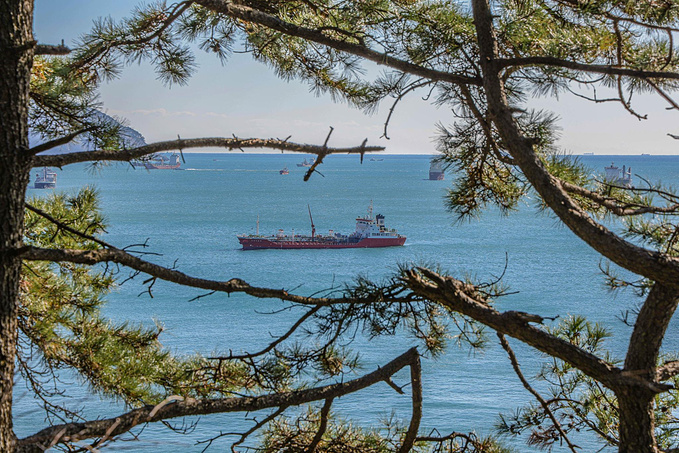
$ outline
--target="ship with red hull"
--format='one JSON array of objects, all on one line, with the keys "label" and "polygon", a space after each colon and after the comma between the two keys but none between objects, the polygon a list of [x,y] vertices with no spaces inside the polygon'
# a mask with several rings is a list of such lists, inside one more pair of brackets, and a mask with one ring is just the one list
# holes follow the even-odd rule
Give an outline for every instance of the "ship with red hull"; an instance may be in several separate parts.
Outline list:
[{"label": "ship with red hull", "polygon": [[405,236],[399,235],[395,229],[387,229],[384,223],[384,216],[380,214],[373,216],[372,202],[366,216],[356,218],[356,229],[353,233],[346,235],[331,231],[326,235],[316,235],[310,208],[309,213],[311,221],[312,232],[311,236],[305,235],[287,235],[280,229],[276,235],[270,236],[263,236],[258,233],[254,235],[238,235],[237,237],[244,250],[265,249],[330,249],[353,248],[375,248],[382,247],[403,246],[406,240]]}]

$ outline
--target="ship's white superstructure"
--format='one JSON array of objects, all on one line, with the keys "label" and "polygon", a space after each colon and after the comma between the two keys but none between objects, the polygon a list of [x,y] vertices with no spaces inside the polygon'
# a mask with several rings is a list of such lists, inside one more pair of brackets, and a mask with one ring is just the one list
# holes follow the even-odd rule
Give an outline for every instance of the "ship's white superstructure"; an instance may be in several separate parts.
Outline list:
[{"label": "ship's white superstructure", "polygon": [[627,168],[623,165],[622,169],[614,165],[613,161],[609,167],[604,167],[605,171],[605,181],[611,184],[627,187],[632,187],[632,183],[631,168]]}]

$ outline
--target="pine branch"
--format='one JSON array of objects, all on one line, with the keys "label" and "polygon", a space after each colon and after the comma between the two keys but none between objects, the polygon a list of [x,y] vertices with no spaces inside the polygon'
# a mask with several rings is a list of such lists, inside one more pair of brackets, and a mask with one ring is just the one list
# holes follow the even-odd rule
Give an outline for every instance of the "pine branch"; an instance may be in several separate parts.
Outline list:
[{"label": "pine branch", "polygon": [[70,423],[52,426],[30,436],[17,441],[17,447],[26,449],[32,445],[54,445],[80,441],[86,439],[107,436],[111,438],[123,434],[137,425],[180,417],[232,412],[251,412],[269,408],[298,406],[312,402],[333,399],[359,391],[387,379],[403,368],[416,362],[419,356],[416,349],[413,348],[375,371],[353,380],[309,389],[250,397],[211,399],[195,399],[176,397],[176,401],[164,402],[157,406],[148,405],[139,409],[133,410],[113,418],[79,423]]},{"label": "pine branch", "polygon": [[259,298],[270,298],[283,300],[306,305],[328,305],[340,303],[361,302],[359,299],[341,298],[308,297],[291,294],[287,290],[256,287],[250,285],[244,281],[236,278],[226,281],[217,281],[193,277],[177,270],[151,263],[120,249],[113,248],[90,250],[49,249],[30,246],[25,246],[19,251],[19,255],[23,260],[40,261],[67,262],[90,265],[107,262],[120,264],[163,280],[191,287],[220,292],[224,292],[228,294],[240,292]]},{"label": "pine branch", "polygon": [[542,352],[565,361],[600,382],[607,387],[613,389],[632,386],[639,387],[659,393],[673,387],[648,381],[641,377],[623,373],[620,369],[579,347],[531,324],[542,320],[540,316],[519,312],[499,312],[489,305],[471,296],[469,285],[451,277],[445,277],[424,268],[405,270],[403,279],[405,284],[417,295],[438,303],[454,311],[469,317],[491,328],[497,332],[517,339]]},{"label": "pine branch", "polygon": [[649,71],[626,68],[615,65],[602,65],[582,63],[549,56],[530,56],[528,57],[502,58],[497,58],[495,62],[499,69],[510,67],[541,66],[546,66],[557,67],[590,73],[622,76],[641,79],[679,79],[679,73],[663,71]]},{"label": "pine branch", "polygon": [[28,150],[28,153],[34,155],[51,149],[60,146],[64,145],[69,143],[79,136],[85,133],[90,132],[94,130],[93,126],[87,128],[79,130],[65,136],[40,144]]},{"label": "pine branch", "polygon": [[587,198],[605,208],[612,213],[618,216],[633,216],[652,213],[657,214],[677,214],[679,211],[679,204],[675,204],[666,207],[650,206],[628,205],[620,205],[618,200],[612,197],[608,197],[568,182],[564,181],[559,182],[566,192]]},{"label": "pine branch", "polygon": [[508,105],[506,91],[500,75],[503,66],[498,58],[498,50],[493,24],[493,18],[487,0],[473,0],[473,9],[483,73],[485,93],[490,114],[506,149],[547,206],[557,215],[560,220],[584,242],[602,255],[623,268],[652,280],[672,284],[679,280],[679,259],[670,257],[665,254],[643,248],[623,239],[592,219],[569,195],[545,167],[540,157],[535,153],[532,142],[522,134],[513,115],[512,108]]},{"label": "pine branch", "polygon": [[198,0],[194,2],[208,9],[246,22],[255,23],[283,33],[287,35],[297,37],[321,44],[337,50],[349,53],[397,70],[435,81],[448,82],[458,84],[468,84],[480,86],[482,82],[479,77],[450,73],[429,68],[390,56],[389,54],[376,51],[364,45],[333,38],[319,30],[300,26],[284,21],[274,16],[244,5],[224,0]]},{"label": "pine branch", "polygon": [[44,218],[50,222],[54,224],[60,229],[62,229],[82,238],[99,244],[104,247],[109,248],[116,248],[111,245],[95,237],[88,234],[82,232],[65,224],[56,219],[46,212],[27,203],[25,203],[26,208]]},{"label": "pine branch", "polygon": [[118,47],[127,46],[137,46],[148,43],[153,40],[160,37],[184,12],[190,8],[193,2],[189,0],[181,2],[173,6],[173,10],[168,12],[167,18],[161,23],[159,27],[147,35],[134,39],[127,39],[107,42],[99,46],[96,51],[88,55],[84,58],[74,63],[74,67],[81,67],[86,66],[105,55],[112,50]]}]

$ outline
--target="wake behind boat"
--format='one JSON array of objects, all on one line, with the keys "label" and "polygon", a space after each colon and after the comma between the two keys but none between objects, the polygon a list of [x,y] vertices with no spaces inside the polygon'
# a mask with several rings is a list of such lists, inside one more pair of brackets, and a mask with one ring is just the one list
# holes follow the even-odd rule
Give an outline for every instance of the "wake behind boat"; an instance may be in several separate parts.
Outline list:
[{"label": "wake behind boat", "polygon": [[263,249],[324,249],[347,248],[370,248],[400,246],[404,245],[406,237],[398,234],[395,229],[387,229],[384,223],[384,215],[378,214],[373,217],[373,207],[371,202],[366,217],[357,217],[356,222],[356,230],[348,235],[334,233],[331,229],[328,235],[317,235],[309,207],[312,232],[311,236],[303,235],[286,235],[281,228],[277,234],[272,236],[265,236],[259,235],[259,220],[257,224],[257,235],[238,235],[237,237],[244,250]]}]

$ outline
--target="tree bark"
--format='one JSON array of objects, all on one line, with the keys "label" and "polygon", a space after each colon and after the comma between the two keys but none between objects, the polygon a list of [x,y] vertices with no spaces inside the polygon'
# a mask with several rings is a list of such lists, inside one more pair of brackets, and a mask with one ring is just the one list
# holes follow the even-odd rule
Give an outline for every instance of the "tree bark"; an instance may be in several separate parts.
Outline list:
[{"label": "tree bark", "polygon": [[25,192],[29,181],[32,156],[28,152],[28,107],[30,75],[35,44],[32,35],[33,2],[29,0],[6,0],[0,3],[0,452],[13,452],[15,447],[12,418],[12,397],[17,331],[17,304],[19,296],[21,261],[16,251],[21,247],[23,234]]},{"label": "tree bark", "polygon": [[[652,382],[657,379],[656,367],[661,345],[670,321],[679,303],[679,290],[675,287],[670,287],[655,283],[638,315],[630,341],[624,367],[624,371],[645,380]],[[619,424],[620,444],[619,452],[657,452],[653,411],[654,393],[635,388],[616,390],[620,416]]]},{"label": "tree bark", "polygon": [[[574,233],[599,252],[621,266],[657,281],[673,283],[676,279],[668,273],[671,260],[658,253],[652,253],[625,242],[592,220],[568,197],[559,184],[546,170],[532,150],[532,145],[520,132],[510,110],[504,86],[499,74],[502,68],[498,55],[498,50],[489,0],[473,0],[472,5],[480,53],[480,64],[483,74],[483,85],[491,117],[511,155],[535,189],[553,211]],[[655,361],[667,324],[676,306],[676,292],[656,285],[641,312],[631,340],[624,371],[628,377],[635,377],[638,383],[622,384],[611,382],[609,386],[618,397],[620,442],[618,448],[620,453],[658,453],[654,430],[653,409],[655,371]],[[658,320],[664,316],[664,322]]]},{"label": "tree bark", "polygon": [[619,420],[619,445],[618,449],[619,453],[658,453],[657,444],[654,433],[654,420],[653,415],[654,393],[636,387],[623,391],[617,391],[616,394],[618,400]]}]

